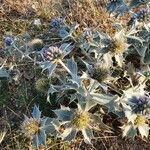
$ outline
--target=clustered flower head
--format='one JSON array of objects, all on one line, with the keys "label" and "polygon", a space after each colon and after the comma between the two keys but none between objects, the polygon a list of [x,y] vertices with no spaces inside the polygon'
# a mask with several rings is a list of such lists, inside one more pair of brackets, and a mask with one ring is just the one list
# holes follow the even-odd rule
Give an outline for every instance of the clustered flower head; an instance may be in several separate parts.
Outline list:
[{"label": "clustered flower head", "polygon": [[37,38],[38,39],[33,39],[29,44],[33,49],[38,51],[42,49],[43,45],[43,41],[42,40]]},{"label": "clustered flower head", "polygon": [[64,22],[64,18],[58,17],[53,19],[52,18],[50,25],[52,28],[58,29],[62,26]]},{"label": "clustered flower head", "polygon": [[141,10],[137,12],[136,17],[139,22],[142,22],[146,20],[147,18],[148,20],[148,16],[147,11],[146,9],[141,9]]},{"label": "clustered flower head", "polygon": [[104,66],[106,65],[101,65],[96,67],[93,69],[92,78],[93,76],[93,78],[101,83],[103,81],[108,77],[108,73],[109,73],[108,67]]},{"label": "clustered flower head", "polygon": [[40,78],[36,81],[35,86],[35,87],[38,91],[43,92],[44,92],[48,91],[49,85],[49,79],[45,78]]},{"label": "clustered flower head", "polygon": [[59,48],[55,46],[54,48],[54,46],[50,46],[50,47],[44,50],[43,53],[44,56],[46,60],[50,61],[54,63],[57,63],[60,58],[61,60],[62,54],[62,50]]},{"label": "clustered flower head", "polygon": [[132,108],[135,113],[139,113],[144,111],[148,106],[148,103],[150,103],[150,98],[147,96],[141,96],[139,97],[132,97],[130,101],[132,104],[130,105],[134,108]]},{"label": "clustered flower head", "polygon": [[11,46],[14,42],[13,38],[11,37],[7,37],[6,36],[5,41],[6,46]]}]

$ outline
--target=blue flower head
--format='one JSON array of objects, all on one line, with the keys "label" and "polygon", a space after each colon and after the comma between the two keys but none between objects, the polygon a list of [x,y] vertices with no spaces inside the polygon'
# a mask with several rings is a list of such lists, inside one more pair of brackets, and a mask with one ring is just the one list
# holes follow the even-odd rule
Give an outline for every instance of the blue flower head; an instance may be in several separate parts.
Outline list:
[{"label": "blue flower head", "polygon": [[137,12],[136,17],[137,21],[141,22],[146,20],[146,19],[148,15],[147,14],[147,10],[145,9],[141,9],[141,10]]},{"label": "blue flower head", "polygon": [[58,17],[53,19],[52,18],[50,25],[52,28],[59,29],[64,23],[64,18]]},{"label": "blue flower head", "polygon": [[135,96],[131,98],[129,103],[130,103],[132,108],[135,113],[139,113],[144,111],[145,107],[147,106],[150,101],[150,98],[147,96],[135,97]]},{"label": "blue flower head", "polygon": [[11,46],[12,45],[14,41],[12,37],[6,37],[4,41],[6,45],[7,46]]},{"label": "blue flower head", "polygon": [[43,56],[44,56],[46,60],[53,61],[55,61],[61,58],[62,56],[62,50],[59,48],[55,46],[56,47],[53,46],[48,47],[46,50],[45,48],[43,52]]}]

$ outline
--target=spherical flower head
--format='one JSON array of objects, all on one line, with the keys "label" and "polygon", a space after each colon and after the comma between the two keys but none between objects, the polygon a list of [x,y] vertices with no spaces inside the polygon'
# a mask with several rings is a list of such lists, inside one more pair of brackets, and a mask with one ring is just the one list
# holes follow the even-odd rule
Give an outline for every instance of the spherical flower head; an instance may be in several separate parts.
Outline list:
[{"label": "spherical flower head", "polygon": [[62,56],[62,50],[60,48],[52,46],[48,47],[50,48],[44,50],[44,55],[45,59],[51,61],[53,63],[57,63],[60,58],[61,60]]},{"label": "spherical flower head", "polygon": [[50,25],[52,28],[59,29],[63,23],[64,21],[64,19],[60,17],[58,17],[53,19],[52,18]]},{"label": "spherical flower head", "polygon": [[92,77],[101,83],[103,81],[108,77],[108,68],[104,66],[102,66],[98,67],[94,68],[94,69]]},{"label": "spherical flower head", "polygon": [[137,16],[136,17],[139,22],[142,22],[146,20],[148,15],[147,14],[147,10],[145,9],[141,9],[141,10],[137,12]]},{"label": "spherical flower head", "polygon": [[14,41],[12,37],[7,37],[6,36],[5,41],[6,46],[11,46],[12,45]]},{"label": "spherical flower head", "polygon": [[90,121],[90,117],[88,112],[77,112],[74,114],[73,121],[72,119],[71,123],[74,127],[75,128],[78,130],[86,129],[89,125]]},{"label": "spherical flower head", "polygon": [[150,100],[150,98],[146,96],[141,96],[139,97],[134,97],[129,101],[134,104],[132,105],[134,106],[132,106],[134,111],[137,113],[138,112],[144,111],[144,109],[145,109],[147,105]]},{"label": "spherical flower head", "polygon": [[48,91],[49,85],[49,79],[45,78],[41,78],[37,80],[35,84],[35,87],[38,91],[43,92]]},{"label": "spherical flower head", "polygon": [[31,137],[37,134],[38,134],[38,133],[40,129],[40,124],[36,119],[32,118],[28,118],[23,122],[22,127],[23,132],[27,135],[25,136]]},{"label": "spherical flower head", "polygon": [[33,39],[30,43],[30,45],[33,49],[38,51],[42,49],[43,45],[43,41],[40,39]]}]

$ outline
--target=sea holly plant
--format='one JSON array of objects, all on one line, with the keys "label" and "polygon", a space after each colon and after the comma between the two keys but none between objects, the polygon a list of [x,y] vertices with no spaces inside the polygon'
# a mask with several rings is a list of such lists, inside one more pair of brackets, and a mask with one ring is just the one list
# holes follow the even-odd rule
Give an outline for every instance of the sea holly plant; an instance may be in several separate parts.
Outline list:
[{"label": "sea holly plant", "polygon": [[[80,130],[82,132],[83,138],[86,143],[91,144],[91,140],[94,138],[93,131],[94,130],[100,130],[98,126],[98,124],[101,128],[102,129],[109,130],[109,127],[105,125],[102,121],[102,118],[97,114],[93,114],[89,112],[89,111],[91,107],[86,106],[86,104],[81,102],[77,104],[77,108],[75,109],[71,109],[68,107],[63,107],[62,105],[61,109],[54,110],[54,111],[58,118],[59,124],[60,125],[64,127],[64,129],[63,133],[60,133],[60,137],[64,140],[69,141],[69,142],[75,140],[77,134]],[[59,129],[60,126],[56,126],[56,129]]]},{"label": "sea holly plant", "polygon": [[[149,135],[149,126],[148,122],[150,111],[149,112],[150,104],[150,98],[148,94],[144,89],[145,85],[145,78],[142,77],[144,76],[141,76],[138,82],[140,83],[134,87],[131,81],[131,84],[132,86],[126,90],[123,90],[123,92],[122,96],[110,102],[108,106],[110,111],[118,114],[122,119],[122,117],[126,117],[127,119],[127,123],[123,123],[125,124],[120,128],[123,130],[123,137],[126,136],[133,138],[138,134],[137,129],[142,137],[142,138],[146,137],[146,139]],[[116,113],[120,111],[121,113]]]},{"label": "sea holly plant", "polygon": [[137,135],[137,131],[138,129],[139,133],[142,137],[143,139],[144,137],[148,138],[149,134],[149,130],[150,128],[148,123],[149,115],[148,117],[143,115],[137,114],[133,114],[135,113],[129,112],[127,118],[128,120],[127,124],[126,124],[120,128],[123,130],[123,137],[126,136],[133,138],[135,138],[135,136]]},{"label": "sea holly plant", "polygon": [[123,89],[119,89],[121,90],[120,92],[118,91],[120,95],[115,99],[114,99],[108,104],[109,110],[110,110],[115,113],[118,111],[122,111],[125,112],[126,110],[126,112],[132,108],[134,107],[131,107],[133,104],[136,108],[135,104],[136,105],[135,103],[137,102],[136,99],[140,100],[138,99],[142,98],[143,99],[145,94],[145,96],[149,93],[144,90],[145,88],[146,77],[145,77],[141,75],[136,79],[136,82],[139,84],[135,85],[134,86],[133,81],[130,75],[128,79],[129,80],[126,80],[129,84],[127,88]]},{"label": "sea holly plant", "polygon": [[22,124],[21,129],[22,127],[22,132],[29,138],[32,140],[32,144],[38,149],[40,145],[46,146],[46,132],[48,131],[49,135],[51,132],[51,134],[55,131],[54,127],[51,122],[52,122],[52,119],[51,119],[47,117],[41,117],[41,111],[39,110],[39,106],[34,105],[34,107],[32,113],[32,117],[27,117],[25,114],[25,119],[23,123]]},{"label": "sea holly plant", "polygon": [[70,74],[71,74],[71,72],[62,61],[66,55],[67,55],[73,50],[74,46],[70,45],[72,44],[65,43],[63,44],[59,47],[55,46],[45,46],[39,53],[41,54],[43,61],[39,62],[37,62],[43,69],[43,71],[47,69],[49,73],[49,75],[50,77],[55,70],[58,64],[62,65],[63,68]]},{"label": "sea holly plant", "polygon": [[[35,83],[35,89],[44,94],[39,94],[45,98],[45,92],[47,95],[47,101],[51,103],[54,99],[57,104],[56,109],[54,110],[55,118],[41,117],[41,112],[39,106],[35,105],[31,117],[25,116],[25,120],[22,124],[22,130],[36,148],[37,150],[42,145],[46,147],[46,135],[50,134],[54,136],[58,139],[58,146],[61,142],[60,139],[72,141],[78,136],[78,132],[82,133],[83,139],[86,143],[91,144],[94,137],[93,131],[108,130],[111,128],[103,123],[102,115],[107,116],[117,115],[124,125],[121,128],[123,133],[123,137],[126,136],[133,138],[140,134],[142,138],[148,138],[149,134],[150,104],[150,67],[149,69],[150,61],[150,37],[148,17],[149,7],[146,0],[133,0],[125,3],[125,0],[110,0],[107,6],[107,12],[111,15],[103,21],[104,25],[111,21],[115,29],[112,34],[104,33],[101,30],[101,23],[97,22],[94,23],[97,27],[86,26],[86,18],[81,27],[77,22],[71,23],[72,15],[61,17],[57,17],[51,20],[49,27],[50,34],[54,43],[50,40],[44,38],[43,40],[38,38],[41,34],[36,38],[32,40],[29,35],[21,36],[6,36],[4,40],[5,50],[1,52],[6,56],[6,62],[0,61],[0,80],[4,78],[13,79],[13,81],[18,80],[22,77],[22,68],[20,64],[24,58],[28,58],[35,67],[35,64],[42,68],[42,74],[38,74],[38,69],[34,67],[35,73],[34,79]],[[128,20],[127,16],[132,17],[127,26],[123,23]],[[147,4],[141,7],[143,8],[131,9],[141,4]],[[93,8],[94,18],[99,17]],[[93,7],[95,3],[85,3]],[[23,65],[28,65],[24,59]],[[78,7],[79,2],[73,3]],[[50,45],[45,45],[45,42],[52,44]],[[67,25],[68,21],[72,25]],[[113,24],[114,20],[118,23]],[[116,17],[111,18],[113,14]],[[130,61],[128,56],[131,56]],[[70,9],[72,7],[69,3]],[[58,105],[62,108],[57,107]]]}]

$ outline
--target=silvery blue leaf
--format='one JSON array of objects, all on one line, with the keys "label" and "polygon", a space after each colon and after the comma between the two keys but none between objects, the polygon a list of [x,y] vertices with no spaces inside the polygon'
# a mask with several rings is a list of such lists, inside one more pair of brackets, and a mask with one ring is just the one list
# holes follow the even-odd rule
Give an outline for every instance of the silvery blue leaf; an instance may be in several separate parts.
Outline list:
[{"label": "silvery blue leaf", "polygon": [[66,128],[64,132],[62,132],[64,133],[59,136],[64,140],[69,141],[70,141],[74,140],[76,136],[77,132],[74,128]]},{"label": "silvery blue leaf", "polygon": [[73,81],[71,82],[78,84],[76,85],[80,85],[80,80],[77,74],[78,73],[78,69],[77,64],[74,60],[73,58],[69,59],[68,58],[67,65],[68,67],[71,72],[70,76],[71,74],[71,78],[70,81]]},{"label": "silvery blue leaf", "polygon": [[115,98],[113,99],[105,105],[108,107],[108,112],[114,112],[115,114],[115,112],[118,107],[118,105],[115,101],[116,99]]},{"label": "silvery blue leaf", "polygon": [[91,93],[92,99],[96,101],[98,103],[102,105],[109,103],[110,101],[114,99],[114,96],[109,96],[105,94],[93,93]]},{"label": "silvery blue leaf", "polygon": [[137,134],[137,132],[135,128],[131,127],[129,131],[127,132],[127,136],[132,138],[133,140],[134,138]]},{"label": "silvery blue leaf", "polygon": [[95,91],[100,85],[101,84],[97,81],[92,79],[90,82],[89,88],[88,92],[89,90],[89,93],[94,92],[95,92]]},{"label": "silvery blue leaf", "polygon": [[145,53],[143,58],[143,62],[146,64],[150,64],[150,48],[147,48],[146,52]]},{"label": "silvery blue leaf", "polygon": [[41,120],[41,125],[44,124],[43,127],[43,128],[47,134],[51,134],[54,133],[55,129],[55,128],[53,124],[53,120],[55,119],[47,117],[46,116],[46,120],[45,118],[42,122]]},{"label": "silvery blue leaf", "polygon": [[45,131],[41,129],[39,134],[38,135],[39,145],[46,145],[46,136]]},{"label": "silvery blue leaf", "polygon": [[32,141],[32,143],[37,149],[39,145],[39,141],[37,133],[33,138]]},{"label": "silvery blue leaf", "polygon": [[88,111],[92,108],[98,104],[94,101],[92,100],[87,100],[86,102],[85,111]]},{"label": "silvery blue leaf", "polygon": [[90,128],[87,128],[82,130],[82,135],[83,133],[85,143],[90,144],[91,144],[91,139],[94,137],[93,132]]},{"label": "silvery blue leaf", "polygon": [[50,85],[49,89],[48,90],[48,94],[52,94],[56,92],[58,92],[53,85]]},{"label": "silvery blue leaf", "polygon": [[135,128],[131,125],[127,125],[127,127],[126,125],[123,132],[123,136],[127,136],[132,138],[133,140],[137,134],[137,132]]},{"label": "silvery blue leaf", "polygon": [[57,65],[55,64],[50,64],[47,69],[48,69],[49,75],[50,77],[54,71],[55,70]]},{"label": "silvery blue leaf", "polygon": [[4,69],[2,69],[4,68],[0,69],[0,78],[8,78],[9,76],[8,72]]},{"label": "silvery blue leaf", "polygon": [[41,111],[39,110],[39,106],[34,105],[33,111],[32,114],[33,118],[37,118],[35,119],[40,120],[41,116]]},{"label": "silvery blue leaf", "polygon": [[60,47],[60,48],[63,52],[63,55],[64,57],[70,53],[74,48],[73,44],[72,46],[70,42],[70,44],[66,43],[63,43]]},{"label": "silvery blue leaf", "polygon": [[55,69],[57,65],[52,63],[48,61],[43,61],[45,62],[39,62],[39,64],[41,67],[42,69],[43,67],[43,71],[47,69],[48,69],[49,73],[50,77],[51,76]]},{"label": "silvery blue leaf", "polygon": [[[68,131],[64,131],[64,133],[63,133],[63,138],[64,138],[64,140],[66,140],[66,141],[71,141],[75,139],[77,132],[76,129],[73,128],[70,128],[70,130],[69,129],[65,129],[68,130]],[[69,131],[69,132],[68,132]]]},{"label": "silvery blue leaf", "polygon": [[129,10],[128,6],[124,3],[122,5],[117,8],[115,14],[116,12],[116,16],[122,16],[124,13],[129,11]]},{"label": "silvery blue leaf", "polygon": [[[47,121],[48,117],[44,117],[40,119],[40,124],[42,129],[44,127]],[[52,119],[51,120],[52,122]]]},{"label": "silvery blue leaf", "polygon": [[70,36],[69,32],[65,30],[67,29],[63,28],[59,30],[59,35],[62,39],[66,39],[69,35]]},{"label": "silvery blue leaf", "polygon": [[67,63],[68,67],[70,70],[73,76],[77,76],[78,68],[77,69],[77,64],[74,60],[73,58],[69,59],[68,59]]},{"label": "silvery blue leaf", "polygon": [[149,130],[150,128],[148,124],[144,124],[138,127],[138,128],[140,135],[141,133],[141,135],[143,139],[145,135],[146,139],[149,135]]},{"label": "silvery blue leaf", "polygon": [[144,57],[145,55],[145,54],[147,47],[143,45],[136,42],[133,44],[133,45],[136,50],[140,56]]},{"label": "silvery blue leaf", "polygon": [[62,110],[56,109],[58,110],[54,110],[54,113],[58,116],[58,120],[63,121],[71,121],[71,120],[73,116],[73,112],[68,110]]},{"label": "silvery blue leaf", "polygon": [[145,40],[136,36],[127,35],[126,37],[130,39],[135,40],[136,43],[136,41],[141,43],[142,45],[144,41]]},{"label": "silvery blue leaf", "polygon": [[107,6],[107,11],[110,13],[114,12],[116,10],[117,4],[116,2],[110,2]]}]

